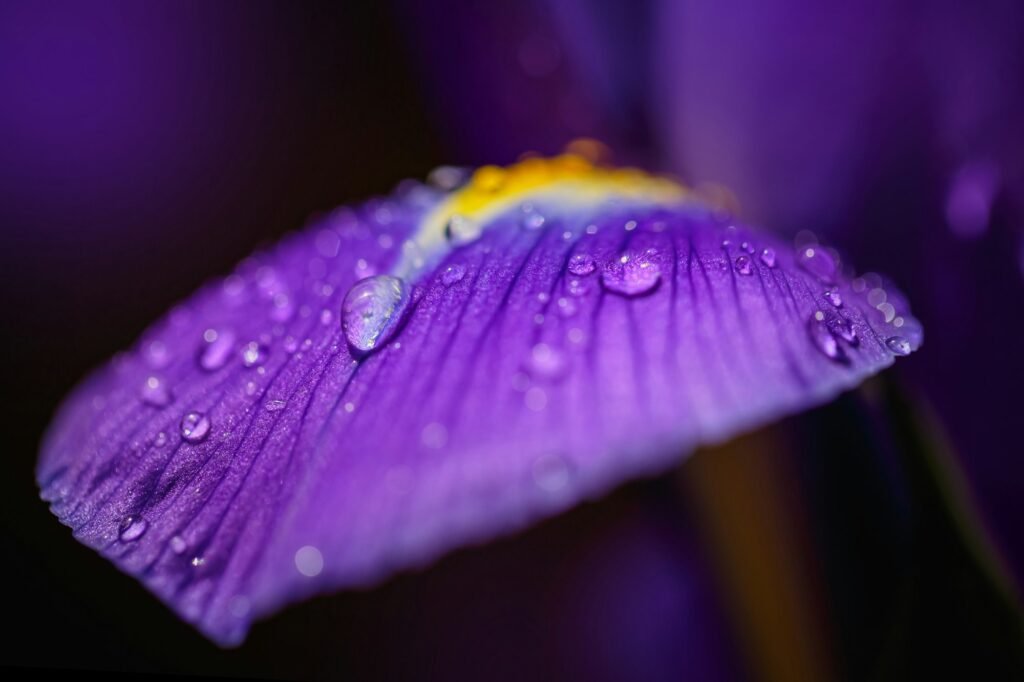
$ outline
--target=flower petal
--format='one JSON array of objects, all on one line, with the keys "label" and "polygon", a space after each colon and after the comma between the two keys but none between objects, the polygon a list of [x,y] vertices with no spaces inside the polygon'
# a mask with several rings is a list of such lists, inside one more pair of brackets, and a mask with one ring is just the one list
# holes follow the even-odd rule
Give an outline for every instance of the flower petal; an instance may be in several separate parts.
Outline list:
[{"label": "flower petal", "polygon": [[[922,333],[901,295],[876,275],[851,279],[833,250],[808,243],[795,252],[777,240],[717,216],[672,182],[633,171],[596,167],[577,155],[479,169],[465,187],[446,191],[413,183],[355,210],[340,209],[321,223],[242,263],[233,275],[205,287],[145,333],[136,347],[90,377],[64,404],[46,438],[37,473],[44,497],[78,538],[139,579],[178,613],[222,645],[241,642],[252,620],[316,592],[375,582],[398,570],[424,564],[452,548],[511,531],[604,491],[629,477],[663,470],[697,447],[826,400],[917,348]],[[434,179],[457,185],[460,173],[447,168]]]}]

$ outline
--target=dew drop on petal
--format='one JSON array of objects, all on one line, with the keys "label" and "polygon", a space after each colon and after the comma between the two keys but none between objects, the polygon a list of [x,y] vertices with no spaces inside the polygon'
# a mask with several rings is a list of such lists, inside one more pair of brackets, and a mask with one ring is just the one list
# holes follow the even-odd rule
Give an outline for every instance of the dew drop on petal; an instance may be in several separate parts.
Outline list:
[{"label": "dew drop on petal", "polygon": [[301,574],[307,577],[314,577],[318,575],[322,572],[324,562],[322,554],[318,548],[310,545],[306,545],[297,550],[294,556],[294,562],[296,567]]},{"label": "dew drop on petal", "polygon": [[583,253],[576,253],[570,259],[568,265],[569,272],[578,276],[584,276],[593,272],[596,268],[596,264],[594,258],[587,254]]},{"label": "dew drop on petal", "polygon": [[200,412],[193,411],[186,414],[182,419],[180,425],[180,431],[183,438],[190,443],[198,443],[204,440],[209,433],[212,424],[206,415]]},{"label": "dew drop on petal", "polygon": [[843,303],[842,297],[838,291],[834,289],[827,289],[824,293],[825,299],[832,305],[837,308],[842,307]]},{"label": "dew drop on petal", "polygon": [[542,214],[532,211],[524,215],[521,221],[522,227],[527,230],[537,230],[544,226],[545,222],[545,218]]},{"label": "dew drop on petal", "polygon": [[234,349],[235,335],[229,331],[204,334],[204,344],[200,351],[199,364],[205,371],[216,371],[226,364]]},{"label": "dew drop on petal", "polygon": [[131,542],[136,540],[143,536],[148,528],[148,523],[144,518],[129,516],[124,519],[120,526],[119,539],[123,542]]},{"label": "dew drop on petal", "polygon": [[776,264],[776,255],[775,250],[769,247],[762,250],[760,256],[761,261],[769,268],[774,268]]},{"label": "dew drop on petal", "polygon": [[900,336],[893,336],[888,338],[887,338],[885,342],[890,351],[899,356],[905,356],[910,354],[912,349],[910,344],[907,340]]},{"label": "dew drop on petal", "polygon": [[820,310],[809,318],[807,327],[810,340],[819,351],[828,358],[836,362],[845,363],[848,359],[845,352],[831,332],[825,322],[824,314]]},{"label": "dew drop on petal", "polygon": [[629,297],[642,295],[652,292],[660,282],[661,275],[660,268],[657,263],[644,257],[634,258],[624,255],[618,259],[608,264],[602,273],[602,285],[609,291],[616,294]]},{"label": "dew drop on petal", "polygon": [[169,546],[173,553],[177,555],[182,555],[187,549],[187,542],[179,535],[173,535],[169,541]]},{"label": "dew drop on petal", "polygon": [[410,298],[408,286],[402,279],[386,275],[378,275],[357,282],[346,295],[342,307],[342,326],[348,342],[354,351],[361,353],[367,353],[383,345],[397,328],[408,305]]},{"label": "dew drop on petal", "polygon": [[735,268],[738,273],[742,275],[752,275],[752,266],[749,256],[742,255],[735,259]]},{"label": "dew drop on petal", "polygon": [[464,265],[460,264],[453,264],[446,267],[442,272],[440,278],[442,283],[446,286],[451,286],[463,279],[466,273],[466,269]]},{"label": "dew drop on petal", "polygon": [[797,255],[797,261],[804,269],[824,282],[831,283],[835,277],[836,269],[836,263],[832,256],[823,248],[817,244],[799,248]]},{"label": "dew drop on petal", "polygon": [[287,404],[286,400],[276,400],[272,400],[265,402],[264,409],[269,412],[274,412],[279,411],[285,408]]},{"label": "dew drop on petal", "polygon": [[241,354],[244,366],[250,368],[262,364],[266,356],[266,348],[256,341],[251,341],[242,348]]},{"label": "dew drop on petal", "polygon": [[446,236],[450,242],[456,245],[465,244],[474,240],[480,236],[483,228],[482,224],[477,221],[460,214],[454,214],[449,220],[446,226],[445,231]]},{"label": "dew drop on petal", "polygon": [[832,315],[827,318],[826,323],[829,330],[832,334],[846,342],[850,345],[855,347],[859,345],[859,340],[855,328],[850,320],[839,315]]},{"label": "dew drop on petal", "polygon": [[147,404],[156,407],[162,407],[168,405],[172,399],[172,395],[164,380],[157,376],[151,375],[144,380],[141,390],[141,399]]}]

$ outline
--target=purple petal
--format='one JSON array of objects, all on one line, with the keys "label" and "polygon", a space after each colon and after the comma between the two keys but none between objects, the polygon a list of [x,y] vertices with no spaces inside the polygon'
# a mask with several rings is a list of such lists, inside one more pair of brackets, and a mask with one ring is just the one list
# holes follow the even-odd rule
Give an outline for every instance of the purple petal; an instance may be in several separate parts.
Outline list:
[{"label": "purple petal", "polygon": [[401,186],[392,198],[337,211],[323,222],[242,263],[233,275],[206,286],[143,335],[137,346],[91,376],[63,405],[45,441],[37,475],[45,498],[78,538],[139,579],[184,618],[222,645],[241,642],[252,621],[312,593],[376,582],[398,570],[422,565],[452,548],[512,531],[635,476],[665,470],[695,448],[826,400],[919,346],[922,332],[900,293],[875,274],[851,279],[835,251],[804,243],[796,253],[773,237],[722,220],[673,183],[634,171],[595,168],[578,156],[528,160],[508,169],[481,168],[466,187],[447,193],[415,183]]}]

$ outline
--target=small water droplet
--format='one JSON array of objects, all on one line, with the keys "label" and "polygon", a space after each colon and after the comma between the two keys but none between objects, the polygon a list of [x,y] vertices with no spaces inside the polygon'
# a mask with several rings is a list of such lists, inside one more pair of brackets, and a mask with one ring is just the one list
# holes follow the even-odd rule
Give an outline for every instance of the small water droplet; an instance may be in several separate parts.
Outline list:
[{"label": "small water droplet", "polygon": [[565,374],[568,364],[565,356],[560,350],[545,343],[537,343],[531,350],[527,363],[527,368],[531,375],[540,379],[553,380],[561,378]]},{"label": "small water droplet", "polygon": [[845,352],[831,332],[825,322],[823,313],[817,311],[810,319],[807,326],[809,336],[812,343],[823,355],[836,362],[845,363],[848,359]]},{"label": "small water droplet", "polygon": [[180,425],[180,431],[182,436],[187,442],[194,443],[198,443],[204,440],[209,433],[212,424],[206,415],[200,412],[193,411],[186,414],[182,419]]},{"label": "small water droplet", "polygon": [[186,541],[179,535],[175,535],[170,538],[169,543],[170,549],[177,555],[182,555],[188,548]]},{"label": "small water droplet", "polygon": [[564,490],[570,481],[573,469],[566,459],[557,455],[543,455],[534,460],[531,468],[534,482],[545,493],[553,494]]},{"label": "small water droplet", "polygon": [[166,432],[160,431],[157,435],[154,441],[154,446],[161,447],[166,444],[168,439]]},{"label": "small water droplet", "polygon": [[798,263],[807,271],[822,281],[830,284],[834,278],[836,270],[836,263],[832,256],[823,248],[817,245],[803,247],[798,250],[797,259]]},{"label": "small water droplet", "polygon": [[294,562],[296,567],[301,574],[307,577],[315,577],[321,573],[324,564],[323,557],[319,549],[310,545],[306,545],[297,550],[294,556]]},{"label": "small water droplet", "polygon": [[585,276],[593,272],[596,268],[596,263],[593,257],[588,254],[582,253],[576,253],[570,259],[568,265],[568,270],[573,274],[579,276]]},{"label": "small water droplet", "polygon": [[774,268],[776,264],[776,254],[773,248],[767,247],[761,251],[760,258],[765,265],[770,268]]},{"label": "small water droplet", "polygon": [[833,289],[829,289],[824,292],[824,296],[829,303],[835,307],[839,308],[843,306],[843,302],[842,298],[840,294],[837,290]]},{"label": "small water droplet", "polygon": [[466,269],[464,265],[455,263],[448,266],[442,271],[440,279],[443,285],[447,286],[451,286],[463,279],[466,273]]},{"label": "small water droplet", "polygon": [[749,257],[742,255],[735,259],[735,268],[738,273],[742,275],[751,275],[752,271],[752,265]]},{"label": "small water droplet", "polygon": [[269,412],[274,412],[279,411],[285,408],[288,403],[284,400],[275,399],[277,400],[271,400],[266,402],[264,406],[265,410]]},{"label": "small water droplet", "polygon": [[544,226],[545,222],[545,218],[542,214],[535,212],[530,212],[523,216],[521,223],[522,227],[527,230],[536,230]]},{"label": "small water droplet", "polygon": [[656,262],[649,260],[645,257],[634,258],[626,254],[606,266],[602,273],[602,284],[609,291],[616,294],[633,297],[643,295],[654,291],[660,281],[661,275],[660,268]]},{"label": "small water droplet", "polygon": [[577,309],[576,303],[571,299],[564,297],[560,297],[557,301],[558,310],[562,317],[568,318],[572,316],[576,313]]},{"label": "small water droplet", "polygon": [[333,320],[333,314],[331,310],[327,309],[322,309],[319,318],[322,325],[329,325]]},{"label": "small water droplet", "polygon": [[266,348],[256,341],[251,341],[242,348],[241,354],[244,366],[250,368],[258,365],[262,363],[266,356]]},{"label": "small water droplet", "polygon": [[452,243],[458,245],[465,244],[474,240],[480,236],[483,228],[479,222],[460,214],[455,214],[450,217],[445,229],[445,233],[448,240]]},{"label": "small water droplet", "polygon": [[141,396],[143,401],[147,404],[156,407],[163,407],[169,404],[172,400],[172,394],[165,381],[157,376],[153,375],[146,378],[141,389]]},{"label": "small water droplet", "polygon": [[204,344],[200,350],[199,363],[202,368],[207,371],[215,371],[224,366],[233,351],[235,342],[235,335],[229,331],[219,332],[212,330],[208,330],[204,335]]},{"label": "small water droplet", "polygon": [[193,567],[198,567],[202,566],[205,562],[205,558],[196,556],[190,562]]},{"label": "small water droplet", "polygon": [[283,322],[289,320],[294,313],[294,305],[288,294],[282,292],[274,295],[270,316],[273,321]]},{"label": "small water droplet", "polygon": [[137,540],[144,535],[148,527],[148,522],[142,517],[127,516],[122,522],[120,526],[119,538],[123,542],[131,542]]},{"label": "small water droplet", "polygon": [[755,251],[754,247],[747,241],[743,241],[740,246],[741,249],[749,254],[753,254]]},{"label": "small water droplet", "polygon": [[408,305],[410,299],[408,287],[402,279],[386,275],[380,275],[362,280],[354,285],[346,295],[342,308],[342,326],[348,342],[354,351],[361,353],[367,353],[384,344],[397,328]]},{"label": "small water droplet", "polygon": [[421,432],[421,442],[430,449],[439,449],[444,447],[448,439],[448,433],[446,427],[442,424],[438,422],[430,422],[425,426]]},{"label": "small water droplet", "polygon": [[850,320],[839,315],[832,315],[827,318],[826,323],[830,332],[835,336],[845,341],[850,345],[855,347],[859,345],[859,339],[855,328]]},{"label": "small water droplet", "polygon": [[637,221],[633,220],[630,220],[625,223],[624,228],[626,232],[633,231],[636,229],[638,225]]},{"label": "small water droplet", "polygon": [[361,279],[372,276],[376,274],[376,270],[366,259],[360,258],[356,262],[354,268],[354,273],[357,279]]},{"label": "small water droplet", "polygon": [[910,354],[912,349],[910,344],[907,340],[900,336],[893,336],[888,338],[887,338],[885,342],[890,351],[899,356],[905,356]]},{"label": "small water droplet", "polygon": [[145,362],[153,369],[160,369],[164,367],[169,363],[170,357],[168,350],[165,343],[158,340],[154,340],[145,345],[143,352]]}]

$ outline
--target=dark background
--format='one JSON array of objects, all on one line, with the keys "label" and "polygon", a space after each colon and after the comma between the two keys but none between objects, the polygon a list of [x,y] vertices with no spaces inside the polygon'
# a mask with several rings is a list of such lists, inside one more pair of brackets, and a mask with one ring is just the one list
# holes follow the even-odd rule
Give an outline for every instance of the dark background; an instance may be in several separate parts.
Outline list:
[{"label": "dark background", "polygon": [[[748,672],[729,627],[717,620],[715,599],[681,591],[692,576],[709,595],[717,584],[707,558],[691,550],[701,532],[685,473],[630,485],[601,503],[584,506],[514,539],[458,553],[429,571],[396,579],[379,589],[318,599],[256,626],[243,649],[221,651],[173,616],[134,581],[72,539],[39,499],[33,473],[40,438],[59,401],[87,371],[132,342],[146,325],[208,278],[228,271],[241,257],[337,205],[388,192],[403,177],[422,177],[437,164],[511,161],[525,137],[540,151],[553,152],[571,134],[619,134],[627,160],[664,162],[649,149],[654,134],[639,92],[652,84],[634,83],[608,122],[586,98],[557,105],[574,116],[545,128],[544,97],[571,87],[558,79],[531,90],[519,113],[547,133],[487,127],[488,116],[508,124],[507,102],[487,88],[487,37],[523,28],[524,14],[477,8],[455,17],[486,37],[423,32],[424,23],[443,27],[446,17],[413,3],[47,3],[0,3],[0,255],[6,472],[0,479],[0,536],[8,633],[1,645],[0,665],[273,677],[345,676],[510,679],[549,676],[676,678],[680,668],[728,678]],[[830,548],[830,585],[839,601],[844,667],[851,679],[916,677],[944,669],[1003,674],[1013,645],[993,634],[1018,626],[978,570],[927,472],[917,471],[915,421],[897,408],[908,435],[884,448],[864,434],[861,399],[849,398],[775,429],[801,446],[791,465],[823,514],[818,531],[845,538]],[[893,372],[902,389],[937,405],[982,498],[980,506],[1001,537],[1020,538],[1016,430],[1021,354],[999,346],[969,367],[962,350],[990,343],[960,336],[944,344],[930,321],[952,325],[943,302],[929,302],[937,262],[956,256],[957,304],[970,324],[1003,315],[1004,344],[1018,340],[1021,274],[1000,255],[1017,248],[1012,200],[998,205],[990,239],[965,243],[929,233],[942,208],[922,206],[938,182],[927,124],[906,135],[897,120],[879,128],[895,153],[890,164],[861,179],[867,199],[839,222],[892,225],[896,249],[879,253],[871,231],[851,228],[844,242],[860,262],[900,273],[929,333],[924,356]],[[875,489],[886,456],[894,460],[908,489],[890,500]],[[429,70],[473,63],[482,54],[478,83],[471,72],[450,90]],[[987,387],[990,412],[954,422],[963,402]],[[954,398],[922,391],[947,370]],[[925,121],[915,100],[894,108],[907,120]],[[665,592],[647,596],[633,583],[665,584]],[[478,90],[479,107],[465,106],[467,83]],[[541,56],[551,34],[531,31]],[[914,241],[930,243],[927,254],[907,251]],[[627,36],[639,30],[624,16],[620,27]],[[820,446],[842,436],[843,452]]]}]

